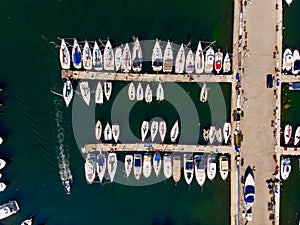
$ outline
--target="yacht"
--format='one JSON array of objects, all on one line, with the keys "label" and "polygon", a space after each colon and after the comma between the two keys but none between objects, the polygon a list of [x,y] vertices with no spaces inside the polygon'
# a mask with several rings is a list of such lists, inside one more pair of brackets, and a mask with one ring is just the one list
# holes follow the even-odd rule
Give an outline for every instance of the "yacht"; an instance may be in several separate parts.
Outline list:
[{"label": "yacht", "polygon": [[66,190],[66,192],[68,196],[71,192],[71,186],[73,182],[72,176],[67,179],[62,181],[62,185],[63,185],[65,192]]},{"label": "yacht", "polygon": [[110,125],[107,121],[107,123],[104,130],[104,140],[107,141],[112,140],[112,130]]},{"label": "yacht", "polygon": [[255,197],[255,186],[254,177],[252,169],[248,166],[245,173],[245,177],[244,192],[244,196],[245,208],[246,210],[250,209],[253,205]]},{"label": "yacht", "polygon": [[117,143],[120,135],[120,126],[117,124],[113,124],[112,127],[112,135],[115,142]]},{"label": "yacht", "polygon": [[222,136],[222,132],[221,128],[217,128],[219,129],[216,129],[216,140],[220,143],[222,143],[222,139],[223,141]]},{"label": "yacht", "polygon": [[127,154],[125,157],[125,174],[127,178],[128,178],[131,172],[133,165],[133,155]]},{"label": "yacht", "polygon": [[213,48],[209,47],[210,48],[206,51],[205,60],[205,73],[212,73],[213,69],[214,61],[214,52]]},{"label": "yacht", "polygon": [[209,137],[209,129],[203,129],[203,139],[206,141],[208,141]]},{"label": "yacht", "polygon": [[3,192],[6,188],[7,187],[5,183],[1,182],[0,183],[0,192]]},{"label": "yacht", "polygon": [[222,68],[223,58],[223,54],[220,50],[219,48],[218,50],[215,54],[215,69],[218,74],[219,74]]},{"label": "yacht", "polygon": [[95,171],[96,154],[94,153],[88,153],[86,157],[85,168],[85,174],[86,180],[88,184],[92,184],[93,183],[95,178],[95,174],[96,170]]},{"label": "yacht", "polygon": [[189,74],[193,73],[195,68],[195,62],[194,55],[191,49],[188,52],[186,59],[186,65],[185,72]]},{"label": "yacht", "polygon": [[106,159],[105,155],[100,152],[101,153],[97,155],[96,164],[96,169],[100,183],[102,183],[102,181],[104,177],[106,169]]},{"label": "yacht", "polygon": [[297,74],[299,73],[300,69],[300,57],[299,52],[296,48],[293,53],[293,62],[292,69],[292,73],[296,75]]},{"label": "yacht", "polygon": [[152,65],[153,71],[158,72],[162,70],[163,65],[163,61],[162,50],[159,43],[158,39],[157,38],[153,49],[152,58]]},{"label": "yacht", "polygon": [[84,101],[88,106],[90,102],[90,90],[88,82],[84,81],[81,81],[79,84],[82,98],[83,98]]},{"label": "yacht", "polygon": [[70,53],[66,44],[65,40],[63,39],[61,39],[60,54],[60,62],[62,69],[70,69]]},{"label": "yacht", "polygon": [[131,82],[128,88],[128,94],[129,100],[133,101],[134,99],[135,101],[135,87],[133,83],[134,82]]},{"label": "yacht", "polygon": [[94,42],[93,53],[93,68],[98,71],[104,70],[103,69],[103,59],[101,51],[96,41]]},{"label": "yacht", "polygon": [[159,101],[163,101],[164,99],[164,90],[161,83],[159,83],[157,88],[156,95],[156,100]]},{"label": "yacht", "polygon": [[122,71],[126,73],[129,73],[131,69],[132,63],[131,54],[130,49],[128,43],[126,43],[123,51],[122,62]]},{"label": "yacht", "polygon": [[153,157],[153,165],[154,171],[157,177],[158,177],[161,169],[162,164],[162,160],[161,155],[158,151],[156,151]]},{"label": "yacht", "polygon": [[223,64],[223,73],[229,73],[231,68],[231,63],[229,55],[229,53],[226,53]]},{"label": "yacht", "polygon": [[168,179],[172,176],[172,157],[170,153],[164,153],[163,158],[163,170],[165,178]]},{"label": "yacht", "polygon": [[203,73],[204,71],[204,56],[202,48],[201,41],[199,41],[197,49],[195,55],[195,72],[199,74],[199,73]]},{"label": "yacht", "polygon": [[116,72],[120,70],[121,70],[122,62],[123,59],[122,48],[123,47],[119,46],[117,48],[116,46],[115,53],[115,70]]},{"label": "yacht", "polygon": [[3,159],[0,159],[0,169],[3,169],[5,167],[6,163]]},{"label": "yacht", "polygon": [[296,130],[294,140],[294,144],[295,146],[298,145],[300,138],[300,126],[298,126]]},{"label": "yacht", "polygon": [[104,94],[107,100],[108,101],[109,101],[112,91],[112,82],[107,81],[105,82],[104,83]]},{"label": "yacht", "polygon": [[222,155],[219,159],[219,169],[221,170],[219,170],[221,178],[224,180],[226,180],[227,177],[229,172],[229,161],[227,157],[223,155],[223,157]]},{"label": "yacht", "polygon": [[159,124],[159,132],[161,139],[161,140],[163,144],[166,134],[166,129],[167,131],[166,122],[164,121],[160,121]]},{"label": "yacht", "polygon": [[142,172],[142,155],[140,154],[134,154],[134,167],[133,169],[135,178],[137,179],[135,180],[139,180]]},{"label": "yacht", "polygon": [[153,142],[158,132],[158,128],[159,124],[158,126],[158,121],[152,121],[150,130],[151,136],[151,141]]},{"label": "yacht", "polygon": [[208,92],[207,85],[208,84],[204,83],[201,89],[200,94],[200,101],[204,103],[205,102],[207,101],[208,97]]},{"label": "yacht", "polygon": [[285,49],[283,56],[283,70],[286,71],[290,71],[292,68],[294,59],[293,61],[293,57],[291,49],[287,48],[288,49]]},{"label": "yacht", "polygon": [[231,134],[231,124],[229,122],[225,122],[223,126],[223,135],[225,144],[227,144],[230,136]]},{"label": "yacht", "polygon": [[92,68],[92,54],[91,50],[87,41],[86,40],[84,45],[82,57],[83,63],[83,68],[86,70],[91,70]]},{"label": "yacht", "polygon": [[75,69],[80,69],[82,65],[81,58],[82,57],[81,54],[81,50],[79,45],[76,39],[74,39],[74,41],[72,51],[72,59],[73,65]]},{"label": "yacht", "polygon": [[292,126],[288,124],[285,126],[284,132],[284,136],[285,144],[288,144],[290,140],[292,132]]},{"label": "yacht", "polygon": [[195,175],[197,183],[202,187],[204,184],[206,179],[205,166],[205,161],[203,155],[196,155],[194,156],[195,170]]},{"label": "yacht", "polygon": [[190,185],[192,181],[194,173],[194,166],[193,155],[191,154],[184,154],[184,174],[185,180],[188,185]]},{"label": "yacht", "polygon": [[134,42],[134,44],[132,52],[132,68],[134,72],[140,72],[142,69],[142,49],[139,41],[137,37]]},{"label": "yacht", "polygon": [[72,84],[70,80],[68,80],[64,83],[63,90],[63,96],[66,106],[68,107],[72,99],[74,91],[73,90]]},{"label": "yacht", "polygon": [[18,203],[14,200],[12,201],[10,201],[7,203],[0,205],[0,220],[2,220],[18,212],[20,208],[19,207]]},{"label": "yacht", "polygon": [[216,130],[215,126],[210,126],[209,133],[209,141],[211,145],[215,140],[216,134]]},{"label": "yacht", "polygon": [[287,157],[282,157],[281,160],[281,176],[283,180],[286,180],[288,177],[291,171],[291,166],[290,159]]},{"label": "yacht", "polygon": [[179,155],[175,155],[173,158],[173,171],[172,169],[173,174],[172,174],[174,182],[175,182],[175,186],[180,180],[181,176],[181,157]]},{"label": "yacht", "polygon": [[101,82],[99,81],[97,85],[95,96],[95,103],[98,104],[103,104],[103,91]]},{"label": "yacht", "polygon": [[175,142],[178,136],[179,132],[179,123],[177,119],[171,130],[170,134],[171,142]]},{"label": "yacht", "polygon": [[147,84],[145,92],[145,99],[146,103],[151,103],[152,101],[152,91],[149,84]]},{"label": "yacht", "polygon": [[104,70],[111,71],[115,70],[114,69],[114,53],[112,47],[112,46],[109,40],[108,40],[105,46],[103,58],[104,62]]},{"label": "yacht", "polygon": [[22,222],[21,225],[33,225],[33,219],[31,218],[29,219],[27,219]]},{"label": "yacht", "polygon": [[143,88],[141,84],[142,83],[139,83],[137,89],[137,95],[136,95],[137,97],[137,101],[142,101],[144,96],[143,92]]},{"label": "yacht", "polygon": [[108,155],[107,164],[107,168],[109,176],[110,181],[113,182],[116,172],[117,168],[117,157],[116,153],[109,153]]},{"label": "yacht", "polygon": [[151,153],[145,153],[143,157],[143,174],[146,179],[150,177],[152,170],[152,157]]},{"label": "yacht", "polygon": [[101,137],[102,131],[102,125],[100,121],[99,120],[96,122],[95,129],[95,136],[97,141],[99,141]]},{"label": "yacht", "polygon": [[183,73],[184,69],[185,61],[185,57],[184,46],[182,43],[179,49],[178,53],[176,57],[175,66],[175,73]]},{"label": "yacht", "polygon": [[163,62],[163,72],[167,72],[168,73],[172,72],[173,64],[173,50],[171,44],[172,43],[168,40],[166,47],[164,51]]},{"label": "yacht", "polygon": [[148,133],[149,129],[149,122],[147,121],[143,121],[141,128],[141,133],[142,143],[144,141]]},{"label": "yacht", "polygon": [[217,162],[215,157],[213,155],[209,155],[207,159],[207,176],[209,180],[213,180],[215,178],[216,174],[216,166]]}]

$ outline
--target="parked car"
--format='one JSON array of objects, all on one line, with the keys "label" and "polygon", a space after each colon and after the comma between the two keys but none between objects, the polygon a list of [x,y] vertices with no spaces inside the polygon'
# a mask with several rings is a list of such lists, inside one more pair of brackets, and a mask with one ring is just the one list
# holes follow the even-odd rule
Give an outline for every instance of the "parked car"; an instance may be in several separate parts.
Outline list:
[{"label": "parked car", "polygon": [[273,79],[272,74],[267,74],[266,80],[267,86],[267,88],[272,88],[273,86]]}]

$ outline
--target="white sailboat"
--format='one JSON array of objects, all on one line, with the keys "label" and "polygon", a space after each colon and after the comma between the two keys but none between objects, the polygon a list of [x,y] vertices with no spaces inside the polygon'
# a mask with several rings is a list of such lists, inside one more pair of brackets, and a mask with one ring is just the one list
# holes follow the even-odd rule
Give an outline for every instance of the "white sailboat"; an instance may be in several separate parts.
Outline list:
[{"label": "white sailboat", "polygon": [[197,183],[202,187],[204,184],[206,179],[205,166],[205,161],[203,155],[196,155],[194,156],[195,170],[195,175]]},{"label": "white sailboat", "polygon": [[214,66],[215,64],[215,69],[218,74],[219,74],[222,68],[223,58],[223,54],[220,50],[219,48],[218,50],[215,54],[215,62]]},{"label": "white sailboat", "polygon": [[105,47],[103,56],[104,64],[104,70],[111,71],[115,70],[114,69],[114,53],[112,47],[112,46],[109,40],[107,40]]},{"label": "white sailboat", "polygon": [[165,178],[168,179],[172,176],[172,158],[171,154],[167,153],[166,152],[163,156],[163,170]]},{"label": "white sailboat", "polygon": [[85,174],[86,180],[88,184],[92,184],[95,178],[96,169],[95,168],[96,157],[95,153],[88,153],[86,157],[85,168]]},{"label": "white sailboat", "polygon": [[109,153],[108,156],[107,164],[107,168],[109,176],[110,181],[113,182],[116,172],[117,168],[117,157],[116,153]]},{"label": "white sailboat", "polygon": [[205,59],[205,73],[211,73],[213,71],[214,63],[214,51],[210,46],[209,48],[206,52]]},{"label": "white sailboat", "polygon": [[102,181],[104,177],[106,169],[106,158],[104,154],[101,153],[97,155],[96,164],[96,169],[100,183],[102,183]]},{"label": "white sailboat", "polygon": [[103,91],[101,82],[99,81],[96,88],[95,99],[95,103],[98,104],[103,104]]},{"label": "white sailboat", "polygon": [[192,181],[194,174],[194,166],[193,155],[191,154],[184,154],[184,177],[187,184],[190,185]]},{"label": "white sailboat", "polygon": [[216,130],[215,126],[210,126],[209,133],[209,141],[211,145],[215,140],[216,134]]},{"label": "white sailboat", "polygon": [[159,124],[159,132],[162,143],[163,143],[166,135],[166,129],[167,131],[166,122],[164,121],[160,121]]},{"label": "white sailboat", "polygon": [[95,134],[96,140],[98,140],[99,141],[101,137],[102,133],[102,125],[100,121],[99,120],[96,122],[95,129]]},{"label": "white sailboat", "polygon": [[284,136],[285,144],[288,144],[290,140],[292,133],[292,126],[289,124],[288,123],[285,127],[284,132]]},{"label": "white sailboat", "polygon": [[82,97],[84,101],[88,106],[90,102],[90,90],[88,82],[84,81],[83,83],[83,81],[79,83],[81,94]]},{"label": "white sailboat", "polygon": [[189,74],[193,73],[195,68],[195,62],[194,55],[191,49],[188,52],[186,59],[186,65],[185,72]]},{"label": "white sailboat", "polygon": [[152,121],[150,130],[151,136],[151,141],[153,142],[158,132],[158,121]]},{"label": "white sailboat", "polygon": [[137,101],[142,101],[144,97],[143,91],[143,87],[142,87],[141,83],[139,83],[137,89],[137,96],[136,94],[137,98]]},{"label": "white sailboat", "polygon": [[223,131],[224,143],[227,144],[230,136],[231,134],[231,124],[229,122],[225,122],[223,126]]},{"label": "white sailboat", "polygon": [[133,166],[133,155],[127,154],[125,157],[125,173],[126,177],[129,177],[130,174]]},{"label": "white sailboat", "polygon": [[176,154],[173,158],[173,170],[172,168],[173,174],[172,173],[173,179],[175,183],[175,185],[180,181],[181,175],[181,157],[177,155]]},{"label": "white sailboat", "polygon": [[147,84],[145,92],[145,99],[146,103],[151,103],[152,101],[152,91],[149,84]]},{"label": "white sailboat", "polygon": [[117,124],[113,124],[112,127],[112,135],[115,142],[117,143],[119,138],[120,132],[120,126]]},{"label": "white sailboat", "polygon": [[290,71],[292,68],[293,62],[293,60],[294,62],[292,53],[291,49],[287,48],[288,49],[285,49],[283,56],[283,70],[286,71]]},{"label": "white sailboat", "polygon": [[220,143],[222,143],[222,139],[223,141],[222,136],[222,132],[221,128],[217,128],[219,129],[216,129],[216,140]]},{"label": "white sailboat", "polygon": [[115,53],[115,70],[118,71],[121,69],[122,62],[123,58],[122,52],[122,48],[123,47],[119,46],[117,48],[116,46]]},{"label": "white sailboat", "polygon": [[161,155],[158,151],[156,151],[153,157],[153,165],[154,171],[157,177],[158,177],[161,169],[162,164],[162,160]]},{"label": "white sailboat", "polygon": [[134,72],[140,72],[142,69],[142,49],[139,41],[137,37],[134,42],[134,44],[132,52],[132,68]]},{"label": "white sailboat", "polygon": [[208,84],[204,83],[201,89],[200,94],[200,101],[204,103],[205,102],[207,101],[208,97],[208,92],[207,85]]},{"label": "white sailboat", "polygon": [[290,7],[290,3],[291,4],[293,0],[285,0],[285,1]]},{"label": "white sailboat", "polygon": [[166,47],[164,51],[163,62],[163,72],[167,72],[168,73],[172,72],[173,66],[173,51],[170,41],[168,40]]},{"label": "white sailboat", "polygon": [[112,140],[112,130],[110,125],[107,121],[107,123],[104,130],[104,140],[107,141]]},{"label": "white sailboat", "polygon": [[6,189],[7,185],[5,183],[1,182],[0,183],[0,192],[2,192]]},{"label": "white sailboat", "polygon": [[288,177],[291,171],[291,166],[290,159],[287,157],[282,157],[281,162],[281,176],[283,180],[286,180]]},{"label": "white sailboat", "polygon": [[208,141],[209,137],[209,133],[210,129],[203,129],[203,139],[206,141]]},{"label": "white sailboat", "polygon": [[149,122],[147,121],[143,121],[141,128],[141,133],[142,143],[144,141],[148,133],[149,127]]},{"label": "white sailboat", "polygon": [[74,91],[73,90],[72,84],[70,80],[68,80],[64,83],[63,90],[63,96],[66,106],[67,107],[68,107],[72,99]]},{"label": "white sailboat", "polygon": [[161,83],[159,83],[157,88],[156,95],[156,100],[159,101],[163,101],[164,99],[164,90]]},{"label": "white sailboat", "polygon": [[128,94],[129,100],[133,101],[134,99],[135,101],[135,87],[133,83],[134,82],[131,82],[128,88]]},{"label": "white sailboat", "polygon": [[5,167],[6,163],[3,159],[0,159],[0,169],[3,169]]},{"label": "white sailboat", "polygon": [[163,65],[163,61],[162,50],[159,43],[158,39],[157,38],[153,49],[152,58],[152,65],[153,71],[158,72],[162,70]]},{"label": "white sailboat", "polygon": [[203,73],[204,71],[204,56],[202,48],[201,41],[199,41],[197,49],[195,55],[195,72],[199,74],[199,73]]},{"label": "white sailboat", "polygon": [[226,180],[227,177],[229,172],[229,161],[227,157],[223,155],[223,157],[222,155],[219,159],[219,169],[221,170],[219,170],[221,178],[224,180]]},{"label": "white sailboat", "polygon": [[207,175],[208,179],[213,180],[215,178],[216,174],[216,168],[217,162],[215,156],[211,155],[209,155],[207,159]]},{"label": "white sailboat", "polygon": [[226,53],[223,64],[223,73],[229,73],[231,68],[231,63],[230,58],[228,53]]},{"label": "white sailboat", "polygon": [[132,64],[131,54],[130,49],[128,43],[126,43],[123,51],[122,61],[122,65],[121,67],[123,72],[127,73],[130,72]]},{"label": "white sailboat", "polygon": [[145,178],[149,178],[151,174],[152,170],[152,157],[151,153],[145,153],[143,157],[143,174]]},{"label": "white sailboat", "polygon": [[183,73],[184,69],[185,61],[185,57],[184,46],[182,43],[177,54],[175,64],[175,73]]},{"label": "white sailboat", "polygon": [[109,101],[112,91],[112,82],[107,81],[105,82],[104,83],[104,94],[107,100],[108,101]]},{"label": "white sailboat", "polygon": [[96,41],[94,42],[93,53],[93,68],[98,71],[104,70],[103,69],[103,59],[101,51]]},{"label": "white sailboat", "polygon": [[73,65],[75,69],[80,69],[82,65],[81,56],[82,58],[81,51],[80,47],[76,39],[74,39],[74,41],[72,51],[72,59]]},{"label": "white sailboat", "polygon": [[60,62],[62,69],[70,69],[70,53],[66,44],[65,40],[63,39],[61,39],[60,54]]},{"label": "white sailboat", "polygon": [[83,68],[86,70],[91,70],[92,68],[92,54],[91,50],[87,41],[86,40],[84,45],[82,57],[83,59]]},{"label": "white sailboat", "polygon": [[178,136],[179,132],[179,123],[177,119],[173,126],[170,133],[171,142],[175,142]]},{"label": "white sailboat", "polygon": [[294,144],[295,146],[298,145],[298,144],[300,140],[300,126],[298,126],[296,130],[294,140]]},{"label": "white sailboat", "polygon": [[134,167],[133,169],[135,178],[137,179],[135,180],[139,180],[142,172],[142,155],[140,154],[134,154]]},{"label": "white sailboat", "polygon": [[297,74],[299,73],[300,69],[300,57],[299,52],[296,48],[293,53],[293,62],[292,69],[292,73],[296,75]]}]

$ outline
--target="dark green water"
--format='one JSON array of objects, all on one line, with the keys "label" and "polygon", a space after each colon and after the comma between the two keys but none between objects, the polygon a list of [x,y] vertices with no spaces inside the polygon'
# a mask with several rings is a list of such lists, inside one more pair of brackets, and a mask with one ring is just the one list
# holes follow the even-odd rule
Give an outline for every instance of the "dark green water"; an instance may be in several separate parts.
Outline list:
[{"label": "dark green water", "polygon": [[[4,114],[0,118],[0,133],[8,138],[1,148],[1,156],[8,161],[2,180],[8,183],[8,187],[0,196],[0,203],[13,199],[18,200],[21,210],[15,215],[2,222],[4,224],[18,224],[27,217],[35,215],[35,224],[45,223],[50,224],[99,224],[103,225],[128,224],[134,225],[143,224],[211,224],[226,225],[230,223],[229,210],[229,182],[222,182],[219,176],[212,182],[207,182],[202,190],[193,180],[190,190],[182,179],[176,188],[172,180],[161,182],[150,186],[134,187],[116,183],[103,185],[86,185],[83,168],[84,160],[78,148],[84,144],[92,141],[94,121],[100,117],[104,120],[108,120],[112,117],[121,120],[114,106],[127,95],[121,95],[123,83],[114,83],[113,100],[100,107],[86,107],[76,95],[72,102],[78,101],[79,112],[86,117],[79,122],[83,124],[79,136],[73,120],[77,115],[72,108],[65,108],[62,99],[50,93],[50,89],[61,92],[63,82],[60,77],[60,69],[57,50],[49,41],[58,42],[57,37],[75,37],[79,40],[90,40],[110,38],[113,45],[131,41],[133,35],[143,40],[160,39],[165,40],[169,39],[178,44],[192,42],[191,47],[195,50],[198,40],[216,41],[215,46],[231,52],[232,42],[232,1],[161,1],[32,1],[7,1],[1,2],[0,13],[0,23],[2,27],[0,38],[2,45],[0,80],[5,89],[0,98],[5,105]],[[193,143],[202,143],[198,122],[203,128],[213,122],[220,125],[229,118],[230,110],[230,89],[229,85],[210,86],[209,99],[216,99],[216,104],[210,104],[211,114],[207,103],[200,105],[198,101],[199,88],[197,85],[177,84],[166,89],[167,101],[159,104],[155,102],[150,105],[134,105],[129,117],[130,128],[134,135],[120,136],[126,140],[138,135],[137,126],[143,117],[149,119],[154,110],[159,116],[167,120],[168,130],[176,118],[180,117],[183,131],[180,142]],[[60,182],[57,159],[57,149],[58,145],[57,134],[62,127],[64,131],[63,147],[69,156],[70,164],[74,180],[71,196],[65,194]],[[62,113],[62,120],[58,129],[55,119],[58,112]],[[167,92],[172,89],[182,91],[184,95],[171,92]],[[188,114],[194,104],[193,114],[198,120]],[[198,135],[189,140],[190,133]],[[122,106],[130,103],[123,101]],[[141,109],[143,114],[138,114]]]},{"label": "dark green water", "polygon": [[300,9],[300,2],[298,1],[293,1],[290,7],[283,1],[283,15],[284,13],[283,20],[283,27],[284,25],[283,38],[284,46],[292,48],[300,48],[300,38],[299,40],[300,32],[298,28],[297,30],[299,18],[298,17],[298,13]]}]

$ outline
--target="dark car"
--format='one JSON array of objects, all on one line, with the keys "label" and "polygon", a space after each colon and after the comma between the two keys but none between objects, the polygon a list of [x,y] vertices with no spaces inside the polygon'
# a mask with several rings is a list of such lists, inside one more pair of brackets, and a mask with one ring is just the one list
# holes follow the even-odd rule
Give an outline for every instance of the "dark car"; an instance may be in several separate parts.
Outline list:
[{"label": "dark car", "polygon": [[272,74],[267,74],[266,80],[267,82],[267,88],[272,88],[273,86],[273,79]]}]

